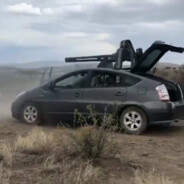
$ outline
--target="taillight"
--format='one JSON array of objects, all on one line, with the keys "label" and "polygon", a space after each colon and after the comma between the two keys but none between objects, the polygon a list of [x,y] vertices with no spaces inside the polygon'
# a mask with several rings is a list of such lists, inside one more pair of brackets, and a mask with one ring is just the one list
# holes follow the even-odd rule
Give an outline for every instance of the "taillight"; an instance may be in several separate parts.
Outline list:
[{"label": "taillight", "polygon": [[162,101],[166,102],[170,101],[170,99],[168,91],[165,85],[163,84],[156,87],[156,88],[160,101]]}]

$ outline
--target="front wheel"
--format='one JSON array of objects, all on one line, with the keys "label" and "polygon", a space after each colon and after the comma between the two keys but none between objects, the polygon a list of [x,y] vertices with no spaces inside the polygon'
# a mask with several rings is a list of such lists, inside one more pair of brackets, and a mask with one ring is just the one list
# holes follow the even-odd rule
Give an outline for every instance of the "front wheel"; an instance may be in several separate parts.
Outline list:
[{"label": "front wheel", "polygon": [[134,134],[137,135],[141,134],[146,130],[148,123],[148,121],[145,113],[140,108],[136,107],[127,107],[122,113],[120,119],[120,125],[121,129],[124,129],[126,133],[130,134]]},{"label": "front wheel", "polygon": [[40,118],[40,114],[39,110],[37,106],[31,103],[29,104],[24,105],[23,109],[22,107],[22,113],[21,111],[22,117],[23,122],[24,122],[31,125],[40,124],[41,120]]}]

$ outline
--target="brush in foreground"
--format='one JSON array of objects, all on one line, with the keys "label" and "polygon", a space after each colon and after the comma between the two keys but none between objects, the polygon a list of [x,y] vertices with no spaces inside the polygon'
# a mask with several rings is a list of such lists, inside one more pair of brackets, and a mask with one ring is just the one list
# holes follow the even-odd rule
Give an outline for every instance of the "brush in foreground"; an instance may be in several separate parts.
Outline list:
[{"label": "brush in foreground", "polygon": [[37,128],[33,130],[26,136],[25,137],[19,136],[16,142],[15,143],[15,147],[16,151],[17,151],[30,154],[43,154],[49,151],[50,150],[50,146],[53,141],[53,138],[51,134],[45,132],[41,129],[39,128]]},{"label": "brush in foreground", "polygon": [[84,127],[79,129],[70,135],[65,143],[61,149],[63,150],[63,154],[66,155],[76,157],[82,157],[88,159],[94,159],[102,157],[113,157],[113,156],[116,152],[118,146],[113,142],[111,136],[104,130],[100,128],[98,128],[94,126],[87,126],[89,127]]},{"label": "brush in foreground", "polygon": [[61,168],[60,184],[102,184],[104,180],[104,175],[102,171],[99,167],[93,167],[92,163],[90,161],[82,162],[80,160],[76,160],[70,161],[71,160],[66,160],[64,161],[63,162]]}]

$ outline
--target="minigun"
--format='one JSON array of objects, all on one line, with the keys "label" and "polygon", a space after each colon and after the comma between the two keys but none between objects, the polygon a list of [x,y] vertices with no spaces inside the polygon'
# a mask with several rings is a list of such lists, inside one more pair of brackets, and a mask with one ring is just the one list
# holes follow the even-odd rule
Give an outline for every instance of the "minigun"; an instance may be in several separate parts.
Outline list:
[{"label": "minigun", "polygon": [[142,56],[143,52],[142,53],[142,49],[137,49],[136,53],[130,40],[124,40],[120,42],[120,47],[114,54],[108,55],[101,55],[93,56],[77,57],[73,57],[65,58],[65,62],[100,62],[98,66],[99,67],[110,68],[121,69],[123,64],[123,62],[127,61],[131,63],[131,67],[133,67],[138,59]]}]

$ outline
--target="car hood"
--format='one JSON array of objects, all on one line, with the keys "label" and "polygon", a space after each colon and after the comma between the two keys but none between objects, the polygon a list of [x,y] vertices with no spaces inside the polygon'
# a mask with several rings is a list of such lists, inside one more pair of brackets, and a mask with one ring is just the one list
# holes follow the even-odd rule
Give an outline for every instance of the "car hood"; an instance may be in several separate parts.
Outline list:
[{"label": "car hood", "polygon": [[151,70],[164,54],[168,52],[168,51],[182,53],[184,52],[184,48],[180,47],[178,47],[171,45],[165,43],[160,41],[156,41],[144,52],[138,61],[137,60],[135,64],[132,68],[131,71],[134,72],[138,72],[145,73]]}]

